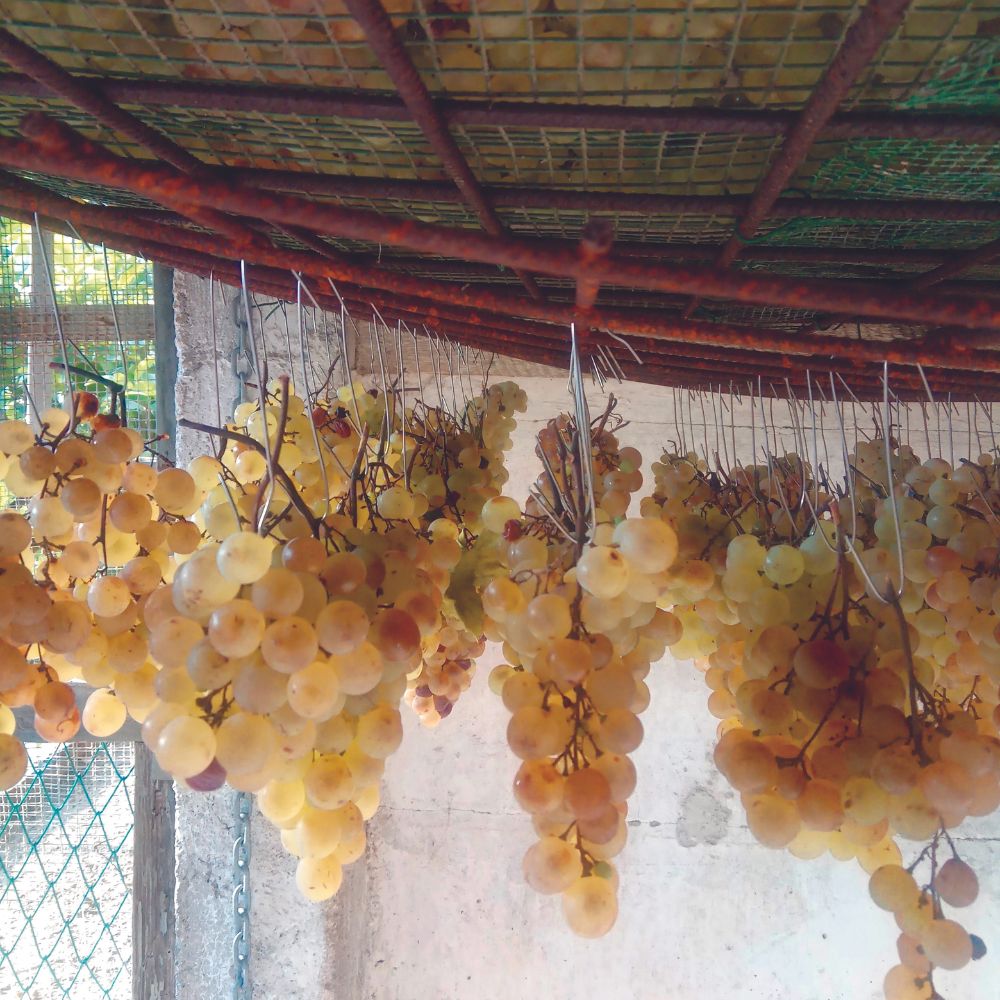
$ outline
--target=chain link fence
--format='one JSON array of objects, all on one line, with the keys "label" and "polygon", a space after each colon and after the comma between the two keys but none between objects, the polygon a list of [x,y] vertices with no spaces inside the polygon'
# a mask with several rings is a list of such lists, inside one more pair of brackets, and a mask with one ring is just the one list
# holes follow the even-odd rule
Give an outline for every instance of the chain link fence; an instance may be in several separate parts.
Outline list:
[{"label": "chain link fence", "polygon": [[0,995],[21,1000],[95,999],[124,1000],[131,997],[133,777],[134,749],[131,743],[98,744],[76,743],[61,745],[37,744],[29,746],[30,768],[25,778],[0,799]]}]

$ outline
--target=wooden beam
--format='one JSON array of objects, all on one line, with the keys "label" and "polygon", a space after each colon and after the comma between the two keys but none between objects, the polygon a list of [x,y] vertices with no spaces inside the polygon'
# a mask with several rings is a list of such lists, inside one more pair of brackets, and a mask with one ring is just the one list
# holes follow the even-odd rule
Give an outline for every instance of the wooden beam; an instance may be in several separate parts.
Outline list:
[{"label": "wooden beam", "polygon": [[175,996],[175,857],[174,846],[175,824],[175,803],[173,781],[162,776],[152,754],[144,743],[135,744],[135,762],[133,859],[132,1000],[172,1000]]}]

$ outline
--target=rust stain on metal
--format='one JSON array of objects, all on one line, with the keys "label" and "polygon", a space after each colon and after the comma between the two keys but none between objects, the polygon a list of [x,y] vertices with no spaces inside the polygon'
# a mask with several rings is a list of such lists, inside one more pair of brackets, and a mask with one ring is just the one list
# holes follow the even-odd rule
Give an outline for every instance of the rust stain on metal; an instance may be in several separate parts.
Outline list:
[{"label": "rust stain on metal", "polygon": [[165,168],[115,157],[60,124],[38,113],[26,117],[23,128],[37,143],[0,138],[0,163],[130,190],[183,212],[192,203],[323,233],[419,251],[575,279],[585,274],[604,283],[670,293],[684,293],[737,301],[923,323],[1000,329],[1000,303],[987,298],[923,293],[878,283],[796,279],[686,265],[664,266],[612,253],[598,261],[583,263],[576,252],[544,240],[507,236],[499,237],[459,228],[385,217],[379,213],[311,202],[305,199],[184,177]]},{"label": "rust stain on metal", "polygon": [[[345,0],[346,8],[361,27],[379,62],[388,74],[404,103],[466,202],[475,212],[485,230],[492,235],[502,235],[504,229],[433,101],[418,71],[396,33],[390,18],[379,0]],[[523,269],[515,268],[522,283],[533,298],[541,298],[542,294],[532,276]]]},{"label": "rust stain on metal", "polygon": [[[557,101],[535,102],[446,99],[437,101],[438,111],[449,125],[502,127],[590,129],[655,134],[666,133],[754,135],[785,135],[795,123],[795,112],[765,109],[718,109],[659,107],[616,107]],[[413,120],[400,98],[328,88],[200,81],[112,78],[89,74],[81,79],[114,103],[119,104],[364,120],[407,122]],[[995,115],[907,111],[854,111],[833,115],[824,133],[829,138],[888,138],[951,139],[988,145],[1000,140],[1000,123]],[[46,96],[44,89],[28,75],[0,73],[0,95],[29,98]]]}]

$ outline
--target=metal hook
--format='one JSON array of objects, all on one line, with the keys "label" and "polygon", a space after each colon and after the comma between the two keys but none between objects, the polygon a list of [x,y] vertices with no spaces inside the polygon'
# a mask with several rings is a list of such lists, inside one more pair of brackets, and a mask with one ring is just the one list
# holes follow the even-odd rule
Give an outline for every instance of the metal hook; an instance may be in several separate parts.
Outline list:
[{"label": "metal hook", "polygon": [[54,319],[62,356],[65,373],[67,389],[67,396],[64,402],[70,419],[64,433],[72,432],[76,425],[76,401],[73,386],[71,368],[68,358],[67,342],[58,305],[52,271],[45,245],[45,242],[37,211],[33,215],[35,233],[38,235],[38,244],[41,255],[53,309]]}]

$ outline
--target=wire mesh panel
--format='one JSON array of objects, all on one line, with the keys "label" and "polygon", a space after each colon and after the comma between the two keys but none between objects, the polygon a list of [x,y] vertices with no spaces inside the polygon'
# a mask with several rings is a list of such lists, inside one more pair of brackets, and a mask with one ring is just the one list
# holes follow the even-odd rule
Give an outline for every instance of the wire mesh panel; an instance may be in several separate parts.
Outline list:
[{"label": "wire mesh panel", "polygon": [[45,235],[49,269],[31,227],[8,219],[0,219],[0,410],[6,418],[29,418],[50,405],[64,406],[65,373],[48,278],[49,271],[67,346],[68,362],[78,370],[72,373],[74,391],[91,391],[99,397],[102,411],[109,412],[112,392],[106,381],[123,387],[127,400],[127,420],[148,439],[155,435],[156,421],[152,264],[134,256],[108,250],[106,262],[103,248],[58,234]]},{"label": "wire mesh panel", "polygon": [[[131,996],[134,746],[130,743],[29,744],[30,765],[25,779],[0,797],[0,997],[22,1000],[114,1000]],[[105,412],[111,409],[109,382],[126,388],[128,422],[150,438],[156,432],[152,267],[144,260],[104,250],[61,235],[41,234],[18,222],[0,218],[0,419],[34,419],[40,409],[64,403],[66,377],[55,321],[57,308],[65,335],[74,391],[95,391]],[[0,481],[0,510],[11,499]]]},{"label": "wire mesh panel", "polygon": [[131,912],[134,748],[131,743],[99,744],[29,745],[30,764],[27,776],[0,799],[0,996],[29,1000],[92,1000],[131,997]]},{"label": "wire mesh panel", "polygon": [[[851,0],[545,0],[387,0],[385,7],[424,82],[435,95],[700,109],[773,110],[801,108],[865,5]],[[71,71],[113,76],[350,88],[358,95],[383,96],[394,87],[341,0],[247,3],[240,0],[157,0],[156,4],[111,0],[19,0],[17,34]],[[503,185],[686,195],[748,195],[765,175],[782,136],[490,124],[454,125],[451,132],[477,178],[489,188]],[[442,162],[414,121],[338,117],[334,100],[327,114],[282,113],[280,103],[265,110],[130,105],[129,110],[208,163],[392,180],[447,180]],[[845,111],[881,110],[995,112],[1000,103],[996,0],[913,0],[906,17],[882,46],[841,105]],[[1000,189],[1000,150],[995,144],[926,139],[834,139],[821,137],[792,186],[814,196],[995,200]],[[948,246],[952,231],[923,222],[855,234],[852,219],[797,220],[773,234],[781,242],[803,231],[816,246]],[[618,241],[721,242],[732,232],[733,218],[636,210],[614,214]],[[5,96],[0,105],[0,133],[15,134],[25,112],[42,108],[118,153],[146,158],[143,148],[61,100]],[[316,197],[448,224],[477,228],[476,215],[459,203],[380,196],[361,200],[346,192]],[[576,238],[590,213],[584,196],[580,209],[496,207],[500,220],[513,231]],[[58,190],[113,204],[139,202],[124,192],[60,180]],[[985,233],[967,226],[971,240],[992,240],[996,227]]]}]

